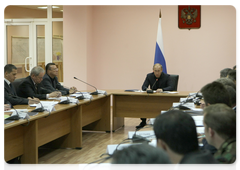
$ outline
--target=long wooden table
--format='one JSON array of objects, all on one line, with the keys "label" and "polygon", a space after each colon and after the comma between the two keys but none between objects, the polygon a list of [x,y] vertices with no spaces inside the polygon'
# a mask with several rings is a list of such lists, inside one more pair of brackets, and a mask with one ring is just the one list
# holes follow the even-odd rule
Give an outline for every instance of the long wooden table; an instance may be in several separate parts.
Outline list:
[{"label": "long wooden table", "polygon": [[[114,131],[124,125],[124,117],[147,118],[153,118],[160,114],[162,110],[166,110],[170,108],[173,102],[179,102],[181,97],[186,97],[190,92],[180,92],[175,94],[161,93],[148,94],[145,92],[124,92],[124,90],[107,90],[108,95],[95,95],[91,101],[81,100],[79,104],[57,104],[55,107],[56,111],[51,112],[51,115],[47,112],[40,113],[35,116],[31,116],[29,126],[23,126],[27,124],[27,120],[19,120],[9,124],[5,125],[5,134],[4,138],[5,152],[5,162],[18,156],[22,156],[21,162],[30,164],[33,163],[38,163],[38,147],[51,142],[55,148],[61,147],[70,148],[75,148],[77,149],[82,147],[82,129],[98,131]],[[14,108],[26,108],[29,106],[23,105],[19,105]],[[111,104],[112,106],[112,116],[111,113]],[[112,122],[112,128],[111,125],[111,120]]]},{"label": "long wooden table", "polygon": [[[74,104],[57,104],[55,107],[56,111],[51,112],[51,115],[47,112],[43,112],[29,118],[30,123],[26,126],[28,120],[18,120],[11,123],[5,125],[4,140],[5,149],[4,151],[5,157],[5,161],[7,161],[22,155],[21,163],[28,163],[26,164],[38,163],[38,147],[50,142],[54,140],[54,147],[61,147],[81,149],[82,145],[82,128],[85,126],[88,130],[101,131],[111,131],[110,122],[110,94],[106,95],[101,95],[93,96],[93,99],[91,101],[81,100],[78,105]],[[19,108],[23,109],[29,107],[26,105],[19,105],[14,108]]]},{"label": "long wooden table", "polygon": [[171,107],[173,102],[179,102],[181,97],[187,97],[189,93],[189,92],[167,93],[155,93],[149,94],[145,92],[126,92],[123,90],[119,90],[112,93],[113,99],[112,98],[113,106],[113,131],[123,126],[124,124],[124,117],[143,118],[154,118],[161,113],[162,110],[167,110]]}]

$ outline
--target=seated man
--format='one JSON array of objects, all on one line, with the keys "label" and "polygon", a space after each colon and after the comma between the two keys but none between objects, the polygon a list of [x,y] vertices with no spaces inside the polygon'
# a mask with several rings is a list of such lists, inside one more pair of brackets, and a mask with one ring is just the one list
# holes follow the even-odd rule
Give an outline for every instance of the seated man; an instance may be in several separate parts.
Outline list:
[{"label": "seated man", "polygon": [[[232,105],[230,95],[226,88],[225,88],[224,84],[229,83],[233,83],[232,81],[227,78],[222,78],[206,85],[200,90],[203,96],[204,102],[206,106],[208,106],[212,104],[221,103],[223,103],[229,106],[230,108]],[[204,138],[202,139],[203,147],[200,149],[205,149],[210,151],[213,155],[217,150],[214,146],[208,144],[207,140]]]},{"label": "seated man", "polygon": [[169,157],[172,163],[177,164],[177,163],[184,164],[205,164],[218,163],[213,157],[209,151],[205,150],[203,151],[199,150],[197,132],[195,123],[193,119],[189,114],[184,112],[180,110],[172,110],[162,114],[161,114],[156,118],[153,126],[155,134],[157,141],[157,146],[165,150]]},{"label": "seated man", "polygon": [[218,149],[214,156],[220,163],[234,163],[236,159],[236,114],[231,108],[224,104],[215,104],[209,106],[204,109],[204,121],[203,119],[205,130],[205,135],[208,142],[208,143],[212,145]]},{"label": "seated man", "polygon": [[220,78],[227,77],[228,73],[228,72],[232,70],[231,68],[226,68],[220,71]]},{"label": "seated man", "polygon": [[11,64],[7,64],[4,68],[4,103],[7,104],[12,105],[10,106],[25,104],[33,104],[41,102],[36,98],[32,99],[31,96],[26,96],[26,98],[21,97],[17,96],[17,94],[13,85],[12,84],[16,78],[17,72],[17,67]]},{"label": "seated man", "polygon": [[40,83],[44,86],[43,87],[51,91],[52,92],[57,90],[61,92],[62,95],[66,95],[70,93],[71,94],[76,92],[77,91],[76,87],[72,87],[69,89],[63,87],[58,81],[57,74],[58,76],[58,69],[55,64],[56,63],[48,63],[46,66],[46,73],[43,77],[43,81]]},{"label": "seated man", "polygon": [[30,76],[26,77],[23,81],[19,86],[19,91],[16,93],[20,94],[18,95],[25,98],[29,96],[32,97],[36,97],[40,99],[46,99],[50,98],[59,97],[61,96],[61,93],[57,91],[52,92],[49,90],[41,86],[40,84],[43,78],[45,70],[41,67],[37,66],[31,70]]},{"label": "seated man", "polygon": [[112,164],[169,164],[171,163],[169,158],[167,154],[160,148],[157,148],[153,146],[146,144],[134,144],[136,145],[131,145],[128,147],[124,148],[120,150],[115,150],[112,156]]},{"label": "seated man", "polygon": [[[4,111],[9,110],[11,109],[11,105],[10,104],[2,95],[2,93],[0,93],[0,111]],[[3,81],[2,80],[2,76],[0,73],[0,86],[1,86]]]},{"label": "seated man", "polygon": [[238,94],[240,94],[240,70],[231,70],[230,72],[229,70],[228,77],[228,78],[232,79],[235,83],[237,87]]},{"label": "seated man", "polygon": [[[142,90],[145,91],[148,89],[148,88],[150,84],[150,89],[155,90],[158,92],[168,91],[172,91],[173,89],[173,87],[171,83],[170,75],[164,73],[163,70],[162,65],[158,63],[156,63],[153,67],[153,72],[148,74],[147,75],[145,80],[142,86]],[[142,122],[137,126],[136,127],[136,128],[140,128],[145,126],[146,124],[146,118],[141,118]]]}]

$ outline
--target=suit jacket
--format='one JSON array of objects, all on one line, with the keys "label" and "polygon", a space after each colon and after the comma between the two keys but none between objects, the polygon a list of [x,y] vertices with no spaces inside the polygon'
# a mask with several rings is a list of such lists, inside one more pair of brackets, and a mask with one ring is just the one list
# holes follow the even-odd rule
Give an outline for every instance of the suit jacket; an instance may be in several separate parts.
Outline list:
[{"label": "suit jacket", "polygon": [[205,150],[201,150],[203,151],[197,151],[186,154],[184,156],[180,162],[180,164],[219,164],[219,162],[215,159],[214,158],[212,154],[209,151]]},{"label": "suit jacket", "polygon": [[4,102],[5,104],[9,104],[10,103],[13,107],[13,105],[24,104],[28,104],[28,99],[20,97],[16,95],[16,92],[13,86],[14,93],[12,90],[9,86],[5,80],[4,82]]},{"label": "suit jacket", "polygon": [[[155,83],[156,80],[157,79],[154,74],[153,72],[148,74],[147,74],[146,78],[142,86],[142,90],[145,91],[148,87],[150,84],[150,87],[152,90],[163,89],[163,91],[172,91],[173,89],[172,83],[171,82],[170,75],[166,74],[162,72],[160,78],[159,76],[158,81]],[[154,86],[154,82],[155,84]]]},{"label": "suit jacket", "polygon": [[2,93],[0,93],[0,105],[7,104],[9,104],[11,107],[11,104],[8,100],[3,97]]},{"label": "suit jacket", "polygon": [[65,95],[69,94],[69,89],[65,88],[58,82],[58,78],[56,77],[53,78],[55,79],[51,79],[49,75],[47,74],[46,73],[43,77],[43,79],[41,83],[42,86],[47,89],[51,91],[51,92],[55,91],[59,91],[63,94],[61,95]]},{"label": "suit jacket", "polygon": [[46,89],[42,88],[41,84],[37,85],[37,91],[32,80],[30,76],[29,76],[25,78],[19,86],[19,88],[17,94],[22,97],[26,98],[29,97],[33,97],[41,99],[46,99],[46,94],[49,93],[50,93],[50,91]]}]

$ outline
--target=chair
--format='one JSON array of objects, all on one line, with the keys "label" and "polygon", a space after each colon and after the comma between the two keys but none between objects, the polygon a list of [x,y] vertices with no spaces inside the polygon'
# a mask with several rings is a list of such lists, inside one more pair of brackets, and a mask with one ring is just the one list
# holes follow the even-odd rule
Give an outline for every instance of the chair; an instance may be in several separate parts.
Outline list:
[{"label": "chair", "polygon": [[15,79],[13,83],[12,81],[13,88],[14,87],[17,94],[18,94],[19,84],[20,86],[21,82],[26,78],[18,78],[20,79]]},{"label": "chair", "polygon": [[170,73],[170,78],[173,86],[173,90],[171,91],[177,91],[178,84],[179,76],[180,75],[171,75]]}]

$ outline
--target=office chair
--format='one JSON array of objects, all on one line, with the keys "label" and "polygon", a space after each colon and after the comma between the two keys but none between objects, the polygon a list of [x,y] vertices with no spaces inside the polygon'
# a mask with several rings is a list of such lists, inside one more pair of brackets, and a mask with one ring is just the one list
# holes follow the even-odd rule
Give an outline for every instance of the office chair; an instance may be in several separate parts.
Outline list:
[{"label": "office chair", "polygon": [[173,85],[173,91],[177,91],[178,84],[179,76],[180,75],[171,75],[170,73],[170,78]]},{"label": "office chair", "polygon": [[18,94],[19,86],[21,83],[25,78],[18,78],[20,79],[15,79],[13,83],[12,84],[14,87],[17,94]]}]

